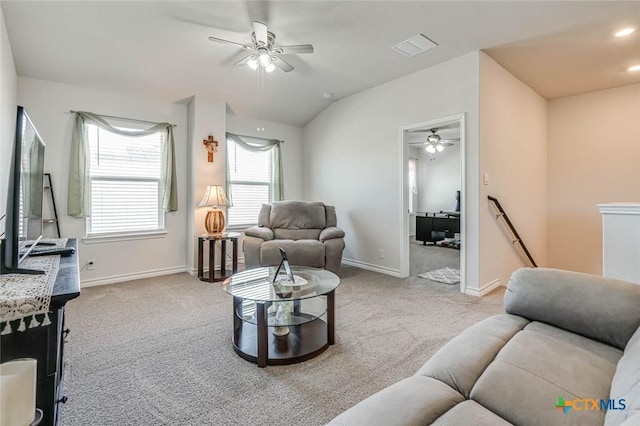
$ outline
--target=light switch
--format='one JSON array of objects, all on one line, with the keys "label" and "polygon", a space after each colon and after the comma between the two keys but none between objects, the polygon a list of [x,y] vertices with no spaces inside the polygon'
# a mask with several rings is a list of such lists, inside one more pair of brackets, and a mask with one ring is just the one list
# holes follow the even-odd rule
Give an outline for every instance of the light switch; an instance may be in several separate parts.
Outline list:
[{"label": "light switch", "polygon": [[489,173],[485,172],[483,174],[483,184],[488,186],[490,178]]}]

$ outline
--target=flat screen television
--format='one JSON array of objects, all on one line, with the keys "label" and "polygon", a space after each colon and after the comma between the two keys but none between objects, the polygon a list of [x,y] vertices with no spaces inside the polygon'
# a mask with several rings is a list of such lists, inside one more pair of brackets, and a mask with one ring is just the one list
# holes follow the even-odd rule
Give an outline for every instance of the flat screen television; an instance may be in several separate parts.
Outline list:
[{"label": "flat screen television", "polygon": [[42,219],[43,207],[45,144],[22,106],[18,106],[16,123],[15,140],[10,168],[5,216],[5,233],[0,252],[0,274],[18,273],[27,274],[40,274],[44,271],[24,269],[19,266],[37,244],[43,236],[43,223]]}]

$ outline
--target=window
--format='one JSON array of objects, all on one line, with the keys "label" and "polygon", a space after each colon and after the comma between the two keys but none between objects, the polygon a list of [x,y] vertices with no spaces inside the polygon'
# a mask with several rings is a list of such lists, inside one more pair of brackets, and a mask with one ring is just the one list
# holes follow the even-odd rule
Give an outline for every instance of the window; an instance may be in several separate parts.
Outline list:
[{"label": "window", "polygon": [[88,138],[90,157],[90,215],[87,219],[87,236],[101,236],[117,234],[144,233],[156,232],[164,230],[162,164],[162,148],[165,136],[165,132],[157,132],[146,136],[136,137],[117,135],[92,124],[87,124],[86,129]]},{"label": "window", "polygon": [[413,158],[410,158],[408,164],[408,192],[408,209],[410,213],[415,213],[417,209],[417,160]]},{"label": "window", "polygon": [[[275,157],[273,149],[267,151],[255,152],[246,149],[228,138],[227,143],[228,172],[229,184],[233,206],[228,209],[227,217],[228,227],[248,227],[256,224],[262,204],[267,204],[274,201],[274,177]],[[247,141],[251,143],[258,143],[253,141]]]}]

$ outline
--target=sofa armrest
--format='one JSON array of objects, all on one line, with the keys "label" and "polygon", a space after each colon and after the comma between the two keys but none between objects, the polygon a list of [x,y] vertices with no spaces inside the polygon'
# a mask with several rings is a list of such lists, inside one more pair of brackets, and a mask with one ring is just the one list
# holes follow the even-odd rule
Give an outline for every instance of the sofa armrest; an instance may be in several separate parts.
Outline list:
[{"label": "sofa armrest", "polygon": [[319,236],[319,241],[323,242],[330,239],[340,238],[344,238],[345,234],[343,230],[337,227],[327,227],[322,230]]},{"label": "sofa armrest", "polygon": [[581,273],[542,268],[523,268],[514,272],[509,281],[507,290],[504,297],[504,307],[506,312],[549,324],[614,346],[620,349],[624,349],[629,339],[640,325],[640,284]]},{"label": "sofa armrest", "polygon": [[266,241],[274,239],[274,235],[273,231],[269,228],[265,227],[254,226],[254,227],[249,228],[244,231],[245,235],[253,237],[260,238]]},{"label": "sofa armrest", "polygon": [[442,415],[459,403],[463,402],[465,398],[460,394],[447,385],[435,379],[421,376],[412,376],[394,384],[365,399],[333,419],[327,426],[353,426],[430,425]]}]

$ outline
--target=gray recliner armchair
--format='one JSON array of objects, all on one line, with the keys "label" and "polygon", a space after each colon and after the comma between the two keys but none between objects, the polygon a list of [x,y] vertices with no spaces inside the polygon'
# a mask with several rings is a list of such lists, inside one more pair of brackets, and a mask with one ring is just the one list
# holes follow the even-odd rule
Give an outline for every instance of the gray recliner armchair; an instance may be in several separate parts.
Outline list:
[{"label": "gray recliner armchair", "polygon": [[337,218],[334,206],[328,206],[320,202],[292,201],[281,201],[268,205],[263,205],[258,218],[258,226],[245,229],[244,249],[245,265],[247,269],[268,266],[276,266],[281,262],[280,247],[286,250],[289,261],[293,265],[323,268],[338,274],[340,270],[342,254],[344,247],[344,231],[337,227]]}]

